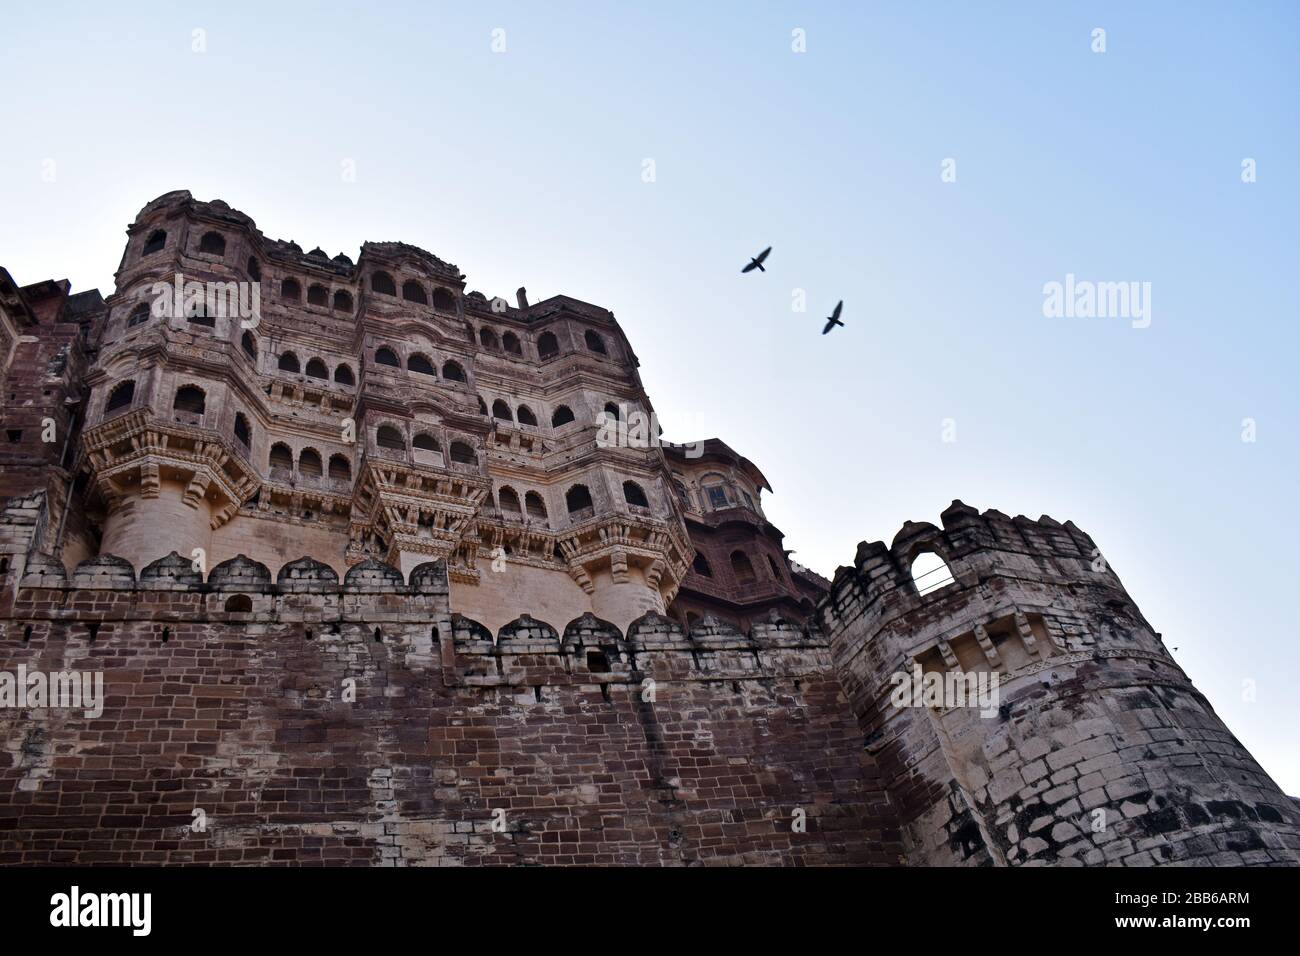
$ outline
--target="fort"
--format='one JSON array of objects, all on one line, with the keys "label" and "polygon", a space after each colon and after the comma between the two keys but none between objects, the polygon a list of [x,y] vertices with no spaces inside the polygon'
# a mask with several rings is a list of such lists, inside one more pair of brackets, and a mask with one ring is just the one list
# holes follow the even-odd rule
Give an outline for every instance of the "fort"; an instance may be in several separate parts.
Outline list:
[{"label": "fort", "polygon": [[[796,565],[762,506],[769,484],[757,466],[715,437],[681,445],[599,441],[602,423],[655,420],[632,347],[610,311],[566,296],[512,305],[467,288],[459,268],[404,242],[365,242],[358,260],[269,238],[232,206],[173,191],[147,204],[132,223],[111,296],[72,292],[62,279],[21,286],[0,269],[5,444],[0,449],[0,671],[103,674],[102,712],[32,707],[0,711],[0,863],[374,865],[1295,865],[1300,862],[1300,811],[1233,736],[1175,662],[1090,537],[1070,522],[1011,516],[953,501],[936,524],[907,522],[890,543],[865,543],[831,581]],[[179,277],[202,283],[258,283],[261,313],[255,323],[201,309],[153,311],[152,290]],[[894,705],[895,674],[919,672],[942,684],[996,685],[997,708]],[[941,562],[941,580],[921,581],[922,558]]]}]

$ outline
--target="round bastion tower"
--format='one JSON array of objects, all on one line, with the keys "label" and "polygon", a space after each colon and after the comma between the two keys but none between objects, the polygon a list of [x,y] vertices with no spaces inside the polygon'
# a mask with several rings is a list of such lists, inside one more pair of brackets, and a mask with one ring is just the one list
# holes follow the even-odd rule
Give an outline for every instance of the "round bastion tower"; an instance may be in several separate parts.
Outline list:
[{"label": "round bastion tower", "polygon": [[[890,545],[861,543],[853,568],[841,568],[820,611],[840,674],[900,817],[908,864],[1025,864],[1064,863],[1144,865],[1180,862],[1219,865],[1300,863],[1300,812],[1227,729],[1148,624],[1092,540],[1072,524],[983,512],[956,501],[942,516],[943,528],[908,522]],[[948,568],[922,575],[921,555],[937,555]],[[917,683],[938,689],[939,699],[910,693]],[[976,699],[957,699],[957,687],[976,690]]]}]

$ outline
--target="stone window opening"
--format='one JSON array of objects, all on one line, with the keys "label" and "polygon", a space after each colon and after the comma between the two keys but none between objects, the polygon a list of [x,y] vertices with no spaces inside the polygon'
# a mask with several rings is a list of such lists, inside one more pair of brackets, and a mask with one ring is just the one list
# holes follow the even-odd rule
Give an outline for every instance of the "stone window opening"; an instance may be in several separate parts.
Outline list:
[{"label": "stone window opening", "polygon": [[298,301],[301,296],[301,286],[295,279],[287,278],[282,281],[280,294],[281,300],[292,301]]},{"label": "stone window opening", "polygon": [[431,361],[424,355],[420,353],[415,353],[408,358],[407,367],[408,371],[430,376],[436,376],[437,372]]},{"label": "stone window opening", "polygon": [[579,484],[572,487],[567,491],[565,497],[567,510],[571,516],[585,511],[594,510],[594,504],[589,489],[584,485]]},{"label": "stone window opening", "polygon": [[108,417],[114,413],[128,409],[132,405],[134,398],[134,390],[135,384],[132,379],[115,385],[109,394],[105,405],[104,416]]},{"label": "stone window opening", "polygon": [[288,351],[281,354],[278,360],[278,370],[294,373],[299,373],[301,369],[299,360],[295,353]]},{"label": "stone window opening", "polygon": [[490,328],[482,327],[479,332],[479,341],[482,347],[494,350],[498,349],[498,341],[494,332]]},{"label": "stone window opening", "polygon": [[708,496],[709,502],[712,508],[717,509],[721,509],[729,507],[730,503],[724,486],[718,485],[713,485],[705,489]]},{"label": "stone window opening", "polygon": [[573,422],[575,418],[571,409],[565,405],[560,405],[554,412],[552,416],[551,424],[554,429]]},{"label": "stone window opening", "polygon": [[421,432],[415,436],[412,444],[414,448],[433,452],[441,451],[439,445],[435,438],[430,434],[426,432]]},{"label": "stone window opening", "polygon": [[546,520],[548,516],[544,501],[539,493],[535,491],[528,491],[525,496],[525,506],[527,513],[530,517]]},{"label": "stone window opening", "polygon": [[257,358],[257,346],[255,338],[250,331],[245,331],[241,338],[241,347],[248,356],[255,361]]},{"label": "stone window opening", "polygon": [[437,309],[444,311],[454,312],[456,308],[455,294],[443,287],[439,287],[434,289],[432,296],[432,305]]},{"label": "stone window opening", "polygon": [[310,377],[326,380],[328,381],[329,377],[328,369],[320,358],[312,358],[307,363],[305,370],[305,374]]},{"label": "stone window opening", "polygon": [[142,256],[148,256],[158,252],[164,248],[167,237],[166,231],[162,230],[155,230],[148,238],[142,250]]},{"label": "stone window opening", "polygon": [[777,563],[771,555],[766,555],[774,578],[779,581],[783,579]]},{"label": "stone window opening", "polygon": [[587,330],[584,335],[584,339],[586,346],[589,351],[603,355],[607,353],[606,347],[603,338],[593,330]]},{"label": "stone window opening", "polygon": [[328,291],[323,285],[317,284],[313,284],[308,288],[307,299],[307,304],[323,307],[328,306],[329,300],[329,295]]},{"label": "stone window opening", "polygon": [[205,394],[201,388],[187,384],[176,391],[173,404],[173,410],[201,416],[205,410]]},{"label": "stone window opening", "polygon": [[595,650],[588,650],[586,654],[587,671],[594,673],[608,673],[611,669],[608,657],[604,651],[599,649]]},{"label": "stone window opening", "polygon": [[451,443],[450,450],[450,457],[452,462],[460,464],[477,464],[478,459],[471,445],[464,442],[456,441]]},{"label": "stone window opening", "polygon": [[540,358],[544,360],[552,358],[559,353],[559,349],[558,340],[554,334],[550,332],[545,332],[538,338],[538,349]]},{"label": "stone window opening", "polygon": [[522,513],[522,511],[518,495],[513,489],[507,486],[502,488],[498,495],[498,506],[501,511],[517,515]]},{"label": "stone window opening", "polygon": [[149,320],[150,316],[150,306],[146,303],[139,303],[131,312],[126,323],[128,328],[134,327],[143,324]]},{"label": "stone window opening", "polygon": [[931,551],[921,551],[912,561],[911,574],[919,596],[924,596],[956,582],[948,566],[939,555]]},{"label": "stone window opening", "polygon": [[397,295],[396,285],[392,276],[385,272],[380,271],[373,274],[371,278],[371,287],[374,292],[386,295],[393,296]]},{"label": "stone window opening", "polygon": [[249,257],[246,270],[250,278],[254,281],[261,281],[261,273],[260,264],[255,257]]},{"label": "stone window opening", "polygon": [[274,477],[278,471],[286,475],[291,474],[293,469],[293,458],[291,449],[284,443],[277,442],[271,447],[268,460],[270,468]]},{"label": "stone window opening", "polygon": [[638,483],[629,480],[623,483],[623,492],[625,500],[628,504],[635,507],[648,508],[650,507],[647,497],[643,489]]},{"label": "stone window opening", "polygon": [[321,455],[313,449],[307,448],[300,453],[298,464],[299,474],[305,477],[317,478],[321,477],[323,473]]},{"label": "stone window opening", "polygon": [[512,354],[522,355],[522,349],[520,340],[513,332],[505,332],[502,337],[502,344],[505,351]]},{"label": "stone window opening", "polygon": [[328,476],[330,479],[347,481],[351,481],[351,468],[349,459],[345,456],[341,454],[335,454],[330,456],[328,467]]},{"label": "stone window opening", "polygon": [[252,603],[250,595],[236,594],[227,598],[224,604],[224,608],[226,612],[237,613],[252,613]]},{"label": "stone window opening", "polygon": [[450,381],[465,382],[466,378],[463,368],[456,361],[449,361],[444,364],[442,371],[443,378]]},{"label": "stone window opening", "polygon": [[742,584],[752,584],[756,579],[754,568],[748,556],[742,551],[737,550],[731,553],[730,559],[733,572],[738,582]]},{"label": "stone window opening", "polygon": [[408,280],[403,284],[402,291],[402,299],[424,305],[428,305],[428,300],[427,295],[422,285],[418,282],[414,280]]},{"label": "stone window opening", "polygon": [[220,234],[213,231],[209,231],[202,236],[199,248],[199,252],[220,256],[224,256],[226,248],[226,243],[224,237]]},{"label": "stone window opening", "polygon": [[697,553],[692,563],[692,569],[698,574],[702,576],[711,578],[713,575],[711,567],[704,555]]},{"label": "stone window opening", "polygon": [[503,399],[498,399],[493,402],[492,409],[492,418],[500,420],[513,422],[513,416],[509,406]]},{"label": "stone window opening", "polygon": [[341,364],[335,369],[334,376],[334,382],[350,386],[355,385],[355,377],[349,365]]},{"label": "stone window opening", "polygon": [[377,431],[376,440],[378,447],[392,450],[405,451],[406,447],[402,434],[397,428],[391,425],[381,425]]},{"label": "stone window opening", "polygon": [[538,423],[536,416],[529,407],[525,405],[521,405],[517,410],[516,417],[519,424],[536,427]]},{"label": "stone window opening", "polygon": [[339,290],[334,293],[332,307],[334,310],[352,312],[354,307],[353,299],[350,293],[344,290]]},{"label": "stone window opening", "polygon": [[241,413],[237,413],[235,417],[233,432],[236,439],[243,447],[246,451],[249,449],[251,441],[250,429],[246,417]]},{"label": "stone window opening", "polygon": [[398,368],[402,367],[395,352],[388,347],[384,346],[377,349],[375,353],[375,364]]}]

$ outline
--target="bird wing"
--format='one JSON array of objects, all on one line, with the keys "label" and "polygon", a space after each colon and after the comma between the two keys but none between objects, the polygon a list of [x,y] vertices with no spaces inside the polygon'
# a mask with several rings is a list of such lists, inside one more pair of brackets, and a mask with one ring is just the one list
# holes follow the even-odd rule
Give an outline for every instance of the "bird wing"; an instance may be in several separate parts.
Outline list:
[{"label": "bird wing", "polygon": [[762,263],[767,257],[771,251],[772,247],[768,246],[758,255],[757,260]]},{"label": "bird wing", "polygon": [[833,318],[828,320],[823,330],[823,335],[827,334],[837,323]]},{"label": "bird wing", "polygon": [[841,313],[843,302],[844,301],[840,300],[835,308],[833,312],[833,318],[838,319]]},{"label": "bird wing", "polygon": [[752,261],[748,264],[742,268],[742,273],[747,273],[751,271],[756,267],[758,263],[756,261]]}]

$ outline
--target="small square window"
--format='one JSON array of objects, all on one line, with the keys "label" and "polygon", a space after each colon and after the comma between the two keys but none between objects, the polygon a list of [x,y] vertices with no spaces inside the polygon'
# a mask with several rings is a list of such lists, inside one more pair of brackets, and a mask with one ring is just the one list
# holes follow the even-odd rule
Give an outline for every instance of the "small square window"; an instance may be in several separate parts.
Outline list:
[{"label": "small square window", "polygon": [[707,489],[708,494],[711,505],[715,508],[720,508],[725,507],[729,504],[726,494],[725,488],[718,486],[714,486]]}]

